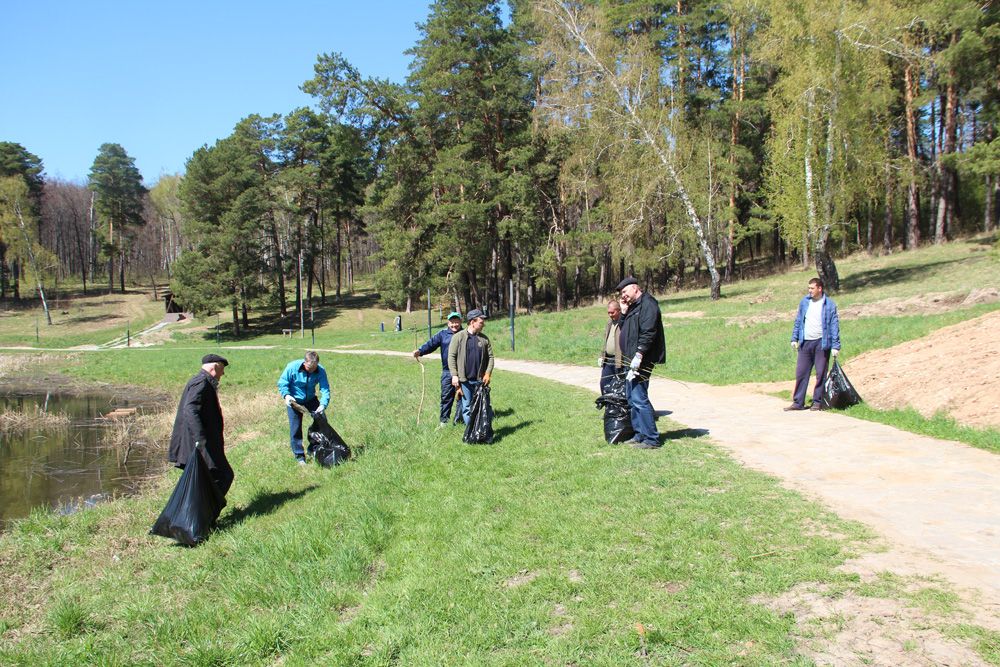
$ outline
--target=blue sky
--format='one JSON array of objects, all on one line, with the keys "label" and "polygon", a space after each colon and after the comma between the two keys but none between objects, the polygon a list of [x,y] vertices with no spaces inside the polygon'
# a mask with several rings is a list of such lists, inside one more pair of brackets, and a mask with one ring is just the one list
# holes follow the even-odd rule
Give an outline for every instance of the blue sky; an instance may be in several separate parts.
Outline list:
[{"label": "blue sky", "polygon": [[92,0],[6,2],[3,14],[4,34],[0,45],[0,141],[16,141],[43,160],[46,176],[84,182],[101,143],[120,143],[136,163],[148,186],[165,173],[179,173],[195,149],[229,135],[237,122],[246,115],[284,113],[313,102],[298,87],[312,75],[316,58],[320,53],[341,52],[363,75],[404,81],[410,58],[402,54],[419,39],[416,23],[426,21],[430,0],[348,0],[275,2],[218,0],[164,2]]}]

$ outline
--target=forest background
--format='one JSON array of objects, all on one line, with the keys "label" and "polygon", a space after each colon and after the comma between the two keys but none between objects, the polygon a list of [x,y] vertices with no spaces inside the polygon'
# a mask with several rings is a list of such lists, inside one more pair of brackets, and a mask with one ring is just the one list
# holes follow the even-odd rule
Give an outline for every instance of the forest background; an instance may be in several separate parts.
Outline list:
[{"label": "forest background", "polygon": [[0,141],[0,298],[8,307],[45,301],[45,291],[125,291],[127,283],[169,287],[180,304],[199,315],[230,310],[234,335],[248,329],[253,311],[299,320],[299,310],[339,298],[360,280],[373,283],[386,307],[411,310],[430,291],[436,304],[503,310],[563,309],[608,294],[623,275],[633,274],[655,291],[699,283],[718,299],[726,282],[795,265],[813,266],[834,293],[839,287],[836,259],[856,251],[892,253],[996,227],[1000,182],[1000,21],[997,3],[980,0],[869,1],[673,0],[567,2],[556,0],[437,0],[420,29],[405,83],[366,76],[338,53],[318,54],[313,77],[301,84],[316,104],[273,116],[248,115],[223,139],[193,151],[183,174],[162,176],[148,188],[125,147],[110,142],[100,147],[86,184],[46,178],[42,159],[20,144]]}]

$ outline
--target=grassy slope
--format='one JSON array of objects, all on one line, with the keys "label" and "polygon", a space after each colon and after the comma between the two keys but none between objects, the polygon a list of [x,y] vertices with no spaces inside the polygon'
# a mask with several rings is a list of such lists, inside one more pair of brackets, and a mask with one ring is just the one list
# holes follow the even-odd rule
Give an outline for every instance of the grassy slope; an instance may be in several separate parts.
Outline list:
[{"label": "grassy slope", "polygon": [[[69,299],[52,299],[50,308],[53,324],[47,325],[41,306],[0,312],[0,346],[23,346],[59,348],[88,344],[100,344],[126,335],[126,329],[130,330],[132,335],[158,322],[163,316],[163,303],[152,299],[149,294],[134,291],[126,294],[99,295]],[[36,341],[36,324],[38,336]]]},{"label": "grassy slope", "polygon": [[[332,471],[292,466],[285,439],[285,419],[275,396],[260,404],[254,393],[269,382],[285,356],[272,351],[234,351],[223,391],[227,404],[256,401],[257,423],[230,423],[237,480],[219,532],[201,549],[183,549],[146,534],[177,473],[151,493],[69,517],[36,514],[0,539],[0,562],[5,573],[0,610],[0,664],[206,664],[296,664],[620,664],[634,662],[641,643],[634,623],[644,624],[650,661],[695,664],[797,662],[789,634],[793,623],[750,601],[804,581],[846,581],[833,570],[855,547],[839,534],[860,538],[860,528],[840,521],[761,475],[742,469],[703,440],[674,440],[664,455],[602,445],[600,421],[589,394],[514,375],[499,378],[494,395],[499,441],[492,447],[463,446],[459,429],[432,430],[434,405],[426,405],[423,426],[414,425],[420,382],[412,363],[370,357],[332,359],[335,425],[363,452],[355,462]],[[190,370],[187,352],[158,352],[154,357],[138,352],[79,356],[73,374],[108,381],[130,368],[145,367],[162,387],[180,385]],[[372,384],[344,382],[357,376],[374,378]]]}]

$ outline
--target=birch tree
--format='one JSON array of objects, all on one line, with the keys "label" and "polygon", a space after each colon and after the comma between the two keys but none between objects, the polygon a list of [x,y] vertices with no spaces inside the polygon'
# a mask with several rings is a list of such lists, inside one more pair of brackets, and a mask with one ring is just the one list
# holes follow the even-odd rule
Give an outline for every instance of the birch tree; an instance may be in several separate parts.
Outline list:
[{"label": "birch tree", "polygon": [[589,3],[558,0],[534,0],[535,16],[544,31],[538,54],[551,64],[543,80],[544,97],[540,105],[550,121],[576,128],[597,124],[597,133],[606,137],[605,152],[620,157],[638,146],[656,166],[653,178],[661,178],[667,192],[679,202],[683,221],[691,231],[710,277],[710,290],[713,300],[721,297],[721,277],[702,215],[697,210],[689,187],[681,176],[686,166],[678,150],[678,127],[682,120],[669,88],[662,85],[662,61],[646,39],[625,36],[621,39],[612,39],[604,13]]},{"label": "birch tree", "polygon": [[892,97],[887,66],[878,54],[857,47],[845,38],[844,28],[872,18],[846,0],[834,4],[821,0],[775,1],[771,6],[769,27],[761,37],[760,53],[781,72],[770,98],[774,129],[769,141],[768,189],[769,206],[790,242],[801,244],[803,264],[807,264],[810,251],[818,274],[830,291],[839,290],[839,277],[832,253],[831,238],[843,234],[853,210],[868,189],[885,180],[881,172],[886,159],[882,128],[888,123],[887,108]]}]

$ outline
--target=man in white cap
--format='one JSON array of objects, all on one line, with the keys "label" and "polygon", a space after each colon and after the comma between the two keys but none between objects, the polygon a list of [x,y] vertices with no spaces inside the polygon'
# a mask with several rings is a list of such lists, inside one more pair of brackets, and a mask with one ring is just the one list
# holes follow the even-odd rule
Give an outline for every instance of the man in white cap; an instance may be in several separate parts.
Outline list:
[{"label": "man in white cap", "polygon": [[[419,348],[412,353],[415,359],[428,354],[440,348],[442,366],[441,387],[440,420],[438,428],[442,428],[448,424],[451,414],[451,409],[454,403],[457,389],[452,383],[448,363],[449,348],[453,337],[461,329],[462,321],[461,313],[451,312],[447,319],[447,326],[433,336]],[[456,420],[458,413],[458,408],[456,408]]]}]

